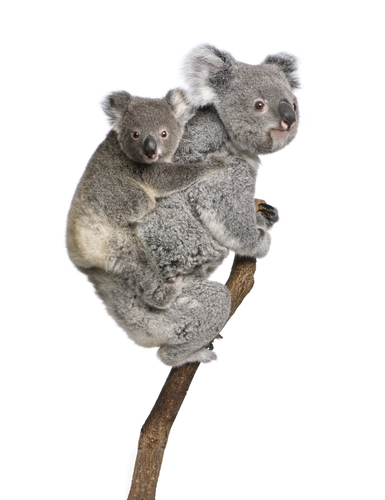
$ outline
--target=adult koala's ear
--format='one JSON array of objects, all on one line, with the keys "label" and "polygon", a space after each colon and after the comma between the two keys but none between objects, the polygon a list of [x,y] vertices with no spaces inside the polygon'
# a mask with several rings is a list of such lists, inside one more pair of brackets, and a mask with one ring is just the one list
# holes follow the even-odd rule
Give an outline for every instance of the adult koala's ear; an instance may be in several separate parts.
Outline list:
[{"label": "adult koala's ear", "polygon": [[182,73],[188,85],[187,98],[194,106],[199,107],[217,102],[217,90],[226,83],[231,76],[231,73],[235,60],[229,53],[219,50],[213,46],[206,44],[197,47],[190,52],[185,59],[182,69]]},{"label": "adult koala's ear", "polygon": [[298,67],[297,61],[296,57],[290,54],[283,52],[274,55],[270,55],[266,57],[262,64],[271,64],[277,66],[285,75],[290,85],[293,90],[300,88],[299,80],[296,74]]},{"label": "adult koala's ear", "polygon": [[168,92],[165,98],[166,102],[170,105],[178,122],[183,126],[194,116],[195,109],[192,105],[188,103],[185,92],[181,89],[173,89]]},{"label": "adult koala's ear", "polygon": [[123,116],[131,99],[131,95],[125,91],[118,91],[110,94],[104,99],[102,103],[102,107],[108,118],[111,125],[114,126]]}]

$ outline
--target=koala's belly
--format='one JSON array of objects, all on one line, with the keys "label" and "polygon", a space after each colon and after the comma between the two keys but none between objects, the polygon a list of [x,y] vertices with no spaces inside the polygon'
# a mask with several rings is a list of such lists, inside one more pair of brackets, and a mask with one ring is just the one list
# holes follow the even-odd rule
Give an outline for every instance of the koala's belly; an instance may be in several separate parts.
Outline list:
[{"label": "koala's belly", "polygon": [[193,274],[197,276],[206,277],[212,273],[228,254],[228,250],[217,243],[206,228],[193,215],[183,193],[178,193],[169,197],[158,200],[155,210],[142,221],[138,228],[138,234],[153,255],[164,278],[180,275]]},{"label": "koala's belly", "polygon": [[104,269],[106,264],[106,259],[110,250],[110,242],[113,237],[114,233],[113,229],[105,216],[93,212],[91,208],[81,210],[81,214],[77,214],[69,220],[67,228],[67,247],[69,255],[74,264],[82,268],[98,267]]}]

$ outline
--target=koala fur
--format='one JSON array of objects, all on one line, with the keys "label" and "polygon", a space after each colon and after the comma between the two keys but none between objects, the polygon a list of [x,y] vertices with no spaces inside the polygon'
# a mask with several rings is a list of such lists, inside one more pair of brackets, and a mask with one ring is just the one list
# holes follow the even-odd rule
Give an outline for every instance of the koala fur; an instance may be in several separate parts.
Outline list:
[{"label": "koala fur", "polygon": [[185,188],[225,166],[223,159],[213,155],[207,161],[194,164],[179,164],[170,162],[181,138],[186,121],[192,116],[191,107],[186,103],[182,90],[170,91],[165,99],[149,99],[132,96],[126,92],[116,92],[109,95],[102,105],[114,127],[92,157],[78,186],[70,209],[67,228],[67,246],[70,257],[76,266],[86,273],[95,266],[110,274],[116,274],[124,278],[131,289],[149,305],[159,308],[167,308],[180,292],[183,284],[181,277],[170,276],[167,283],[162,277],[151,254],[137,235],[135,225],[156,206],[156,198],[168,195]]},{"label": "koala fur", "polygon": [[192,163],[204,161],[208,154],[228,150],[234,155],[226,168],[184,190],[158,200],[154,210],[137,223],[137,235],[151,253],[162,278],[183,276],[184,286],[180,294],[167,309],[156,309],[141,301],[126,279],[118,274],[110,274],[99,268],[93,268],[87,275],[111,314],[132,340],[143,346],[159,346],[158,357],[168,365],[176,366],[189,362],[207,362],[217,358],[215,353],[207,348],[227,321],[230,310],[230,294],[225,286],[207,279],[231,250],[241,255],[260,258],[266,255],[270,246],[269,230],[278,219],[278,212],[273,207],[266,206],[256,213],[254,200],[255,184],[260,155],[278,151],[290,143],[296,135],[298,123],[298,104],[293,92],[298,86],[295,57],[283,53],[267,57],[261,65],[250,65],[237,61],[229,54],[209,45],[196,47],[187,57],[184,66],[188,99],[198,110],[186,125],[183,136],[174,155],[175,162]]}]

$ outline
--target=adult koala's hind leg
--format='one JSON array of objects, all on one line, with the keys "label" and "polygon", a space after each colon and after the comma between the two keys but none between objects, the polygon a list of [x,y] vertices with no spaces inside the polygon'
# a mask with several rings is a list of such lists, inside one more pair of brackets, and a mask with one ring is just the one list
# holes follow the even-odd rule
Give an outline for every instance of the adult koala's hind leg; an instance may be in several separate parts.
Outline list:
[{"label": "adult koala's hind leg", "polygon": [[158,356],[164,363],[170,366],[179,366],[189,362],[208,362],[216,358],[215,353],[206,348],[222,329],[229,317],[231,304],[230,293],[226,287],[219,283],[207,281],[199,278],[185,277],[185,284],[181,293],[167,309],[158,309],[145,304],[142,299],[130,285],[129,281],[119,276],[114,276],[99,269],[94,268],[88,272],[88,278],[95,287],[97,294],[104,302],[109,313],[123,329],[134,342],[143,347],[159,347]]},{"label": "adult koala's hind leg", "polygon": [[138,293],[146,303],[154,307],[162,309],[169,307],[170,305],[181,292],[183,285],[182,277],[178,276],[165,281],[160,273],[153,257],[136,233],[134,229],[127,227],[124,236],[115,240],[114,245],[114,251],[111,251],[107,270],[113,274],[125,278],[130,283],[130,287]]},{"label": "adult koala's hind leg", "polygon": [[170,366],[178,366],[192,362],[201,362],[206,363],[216,359],[216,354],[209,348],[212,340],[219,334],[229,317],[231,302],[230,293],[223,284],[195,278],[186,285],[181,296],[176,300],[167,313],[171,315],[174,308],[179,316],[176,325],[175,334],[170,340],[159,348],[158,355],[162,362]]}]

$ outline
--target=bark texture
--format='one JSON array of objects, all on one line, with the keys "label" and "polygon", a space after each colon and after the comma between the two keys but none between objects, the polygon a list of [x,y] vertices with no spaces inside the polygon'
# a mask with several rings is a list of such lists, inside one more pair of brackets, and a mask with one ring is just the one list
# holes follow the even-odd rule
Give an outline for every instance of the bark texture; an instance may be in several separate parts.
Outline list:
[{"label": "bark texture", "polygon": [[[159,396],[151,412],[141,430],[138,446],[138,450],[132,480],[131,489],[127,500],[155,500],[156,489],[164,453],[171,428],[186,395],[195,374],[200,363],[190,363],[179,367],[172,368]],[[256,267],[256,259],[235,255],[231,272],[226,285],[231,294],[231,307],[230,318],[254,285],[254,274]],[[259,204],[264,202],[261,200],[255,200],[256,210]]]}]

